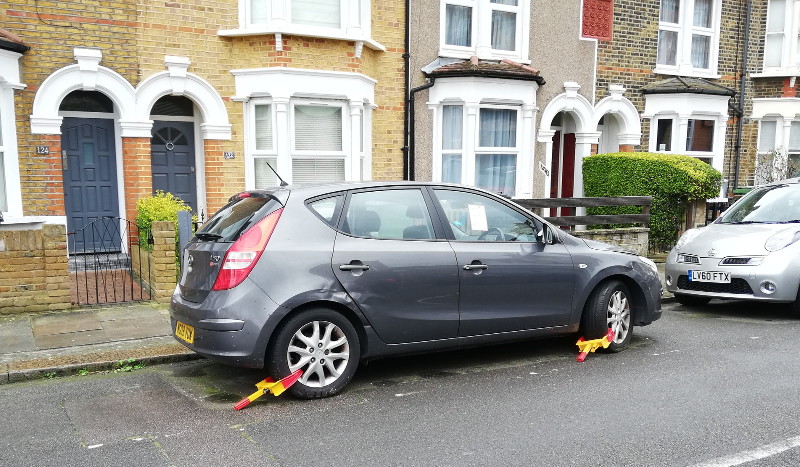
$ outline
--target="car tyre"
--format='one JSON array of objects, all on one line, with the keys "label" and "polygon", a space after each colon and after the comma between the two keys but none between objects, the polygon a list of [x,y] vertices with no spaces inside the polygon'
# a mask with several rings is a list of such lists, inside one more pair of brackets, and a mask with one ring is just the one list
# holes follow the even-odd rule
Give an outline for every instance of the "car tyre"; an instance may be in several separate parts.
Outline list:
[{"label": "car tyre", "polygon": [[581,328],[586,340],[601,338],[607,334],[609,328],[614,329],[614,339],[607,349],[599,349],[608,352],[618,352],[626,348],[631,341],[633,330],[631,312],[631,295],[626,285],[617,279],[601,283],[591,294],[584,310]]},{"label": "car tyre", "polygon": [[710,297],[706,297],[693,295],[680,294],[676,293],[674,295],[676,299],[680,304],[688,306],[701,306],[705,305],[709,303],[711,299]]},{"label": "car tyre", "polygon": [[358,334],[350,321],[338,312],[323,308],[317,308],[302,311],[291,317],[281,326],[270,343],[266,357],[266,367],[272,377],[284,377],[299,369],[303,369],[303,374],[297,382],[288,389],[289,394],[302,399],[312,399],[332,396],[340,392],[351,380],[359,363],[360,355],[360,346]]}]

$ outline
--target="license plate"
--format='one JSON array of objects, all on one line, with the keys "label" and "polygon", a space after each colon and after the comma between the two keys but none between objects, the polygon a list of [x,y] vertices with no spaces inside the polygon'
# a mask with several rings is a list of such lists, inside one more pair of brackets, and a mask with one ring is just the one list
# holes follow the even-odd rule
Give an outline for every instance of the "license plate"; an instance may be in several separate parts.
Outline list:
[{"label": "license plate", "polygon": [[176,324],[175,335],[188,343],[192,344],[194,339],[194,329],[193,327],[179,321]]},{"label": "license plate", "polygon": [[710,271],[692,270],[688,270],[688,278],[689,282],[697,282],[720,283],[730,283],[731,281],[730,272]]}]

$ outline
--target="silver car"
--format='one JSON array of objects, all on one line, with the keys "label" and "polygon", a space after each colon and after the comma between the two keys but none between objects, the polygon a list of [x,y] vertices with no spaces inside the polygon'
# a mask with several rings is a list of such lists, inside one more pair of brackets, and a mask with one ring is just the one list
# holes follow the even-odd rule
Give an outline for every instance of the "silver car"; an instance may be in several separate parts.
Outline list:
[{"label": "silver car", "polygon": [[666,289],[673,293],[679,302],[686,305],[704,305],[713,298],[747,300],[792,304],[793,311],[800,312],[798,297],[798,286],[800,282],[800,192],[800,177],[756,188],[740,199],[719,218],[708,226],[686,231],[668,255],[665,273]]},{"label": "silver car", "polygon": [[301,398],[325,397],[341,391],[362,361],[395,355],[426,352],[518,340],[579,333],[589,339],[600,338],[613,329],[613,340],[607,351],[620,351],[630,343],[634,325],[646,325],[660,318],[661,287],[654,262],[605,244],[575,238],[500,196],[467,187],[427,183],[372,182],[274,188],[238,193],[199,230],[183,251],[182,274],[170,306],[174,336],[193,351],[228,364],[265,369],[271,377],[281,378],[300,368],[304,375],[288,391]]}]

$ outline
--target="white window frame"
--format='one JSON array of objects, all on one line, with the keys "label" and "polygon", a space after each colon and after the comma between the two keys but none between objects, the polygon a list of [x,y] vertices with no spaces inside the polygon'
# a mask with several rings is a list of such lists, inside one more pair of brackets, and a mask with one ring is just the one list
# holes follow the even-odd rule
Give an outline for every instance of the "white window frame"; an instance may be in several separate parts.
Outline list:
[{"label": "white window frame", "polygon": [[[479,59],[509,59],[527,64],[531,63],[529,57],[530,15],[530,0],[518,0],[518,5],[514,6],[490,3],[490,0],[440,0],[440,45],[439,56],[466,59],[476,55]],[[448,4],[463,6],[468,6],[472,8],[472,40],[473,44],[469,47],[450,45],[445,43],[446,31],[446,8]],[[516,27],[515,50],[511,51],[491,49],[491,23],[493,10],[507,11],[516,13]]]},{"label": "white window frame", "polygon": [[[764,51],[762,59],[762,72],[753,74],[754,77],[775,77],[796,76],[800,75],[800,49],[798,46],[798,39],[800,36],[800,4],[793,0],[786,0],[785,5],[786,9],[783,16],[784,24],[783,31],[779,33],[769,33],[765,26],[764,37]],[[781,54],[781,63],[777,66],[767,66],[767,37],[772,34],[779,34],[783,36],[783,44]],[[768,1],[767,6],[767,26],[769,23],[770,17],[773,13],[769,7],[772,1]]]},{"label": "white window frame", "polygon": [[386,51],[385,47],[371,38],[371,0],[341,0],[340,13],[340,27],[336,28],[292,23],[291,16],[292,0],[263,0],[267,5],[267,16],[265,22],[252,22],[251,0],[239,0],[238,4],[239,18],[239,28],[222,30],[217,31],[219,36],[228,37],[271,34],[276,35],[276,50],[282,50],[282,34],[297,36],[325,38],[349,41],[355,41],[356,55],[360,56],[361,47],[365,45],[375,50]]},{"label": "white window frame", "polygon": [[[795,131],[800,132],[800,114],[787,116],[771,114],[759,119],[758,124],[758,135],[756,152],[757,156],[763,156],[774,150],[782,157],[785,164],[788,164],[790,156],[796,156],[800,157],[800,147],[792,148],[790,143],[793,125]],[[769,147],[761,147],[761,140],[764,122],[775,122],[775,132],[772,143]],[[762,181],[757,180],[753,180],[754,184],[762,183]],[[758,163],[759,157],[757,157],[756,163]]]},{"label": "white window frame", "polygon": [[[259,157],[276,157],[276,171],[287,183],[292,183],[292,160],[297,159],[344,159],[345,181],[370,180],[372,171],[372,111],[374,107],[374,88],[377,81],[357,73],[272,67],[259,69],[233,70],[236,84],[236,100],[243,101],[245,124],[245,188],[250,189],[255,187],[255,159]],[[342,151],[295,151],[294,105],[325,105],[341,107],[342,117]],[[255,105],[271,105],[273,137],[273,149],[266,151],[256,151],[255,114]]]},{"label": "white window frame", "polygon": [[[705,161],[719,171],[723,172],[725,141],[727,126],[728,96],[707,95],[684,93],[675,94],[646,94],[643,118],[650,119],[650,129],[648,145],[648,151],[656,153],[689,155]],[[712,151],[687,151],[686,146],[690,120],[710,120],[714,122],[714,129]],[[660,151],[657,146],[657,121],[661,119],[672,119],[671,151]]]},{"label": "white window frame", "polygon": [[2,132],[2,145],[0,145],[0,158],[2,158],[5,187],[5,193],[7,208],[2,212],[5,222],[9,222],[13,218],[23,218],[22,191],[20,177],[18,147],[16,129],[16,118],[14,100],[14,89],[22,89],[26,86],[19,82],[19,60],[21,54],[0,49],[0,132]]},{"label": "white window frame", "polygon": [[[476,155],[484,153],[491,154],[516,154],[517,158],[515,193],[509,193],[513,198],[533,198],[534,150],[535,145],[534,132],[534,116],[537,86],[534,82],[468,77],[440,78],[431,90],[428,105],[433,114],[432,163],[431,171],[432,181],[442,182],[442,165],[444,153],[455,153],[456,151],[442,149],[443,125],[443,114],[442,107],[446,105],[464,105],[462,124],[462,149],[457,151],[461,153],[461,184],[474,186],[476,179]],[[479,114],[481,108],[513,109],[517,111],[516,148],[489,148],[479,147]]]},{"label": "white window frame", "polygon": [[[712,0],[713,11],[711,20],[712,28],[694,27],[694,0],[680,0],[679,23],[660,22],[660,6],[659,10],[659,31],[672,31],[677,32],[677,52],[675,65],[659,64],[657,58],[653,72],[659,74],[687,76],[709,78],[719,78],[718,72],[719,43],[721,19],[722,0]],[[694,34],[704,35],[710,37],[709,64],[709,69],[694,68],[691,60],[692,38]],[[658,41],[658,34],[655,39]]]}]

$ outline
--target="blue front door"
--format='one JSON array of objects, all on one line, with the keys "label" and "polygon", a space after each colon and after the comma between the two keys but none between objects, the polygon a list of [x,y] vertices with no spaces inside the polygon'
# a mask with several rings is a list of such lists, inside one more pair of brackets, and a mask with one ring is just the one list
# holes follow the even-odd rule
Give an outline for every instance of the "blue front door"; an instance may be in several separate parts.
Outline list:
[{"label": "blue front door", "polygon": [[160,191],[168,192],[183,200],[193,211],[197,211],[195,164],[193,123],[185,122],[156,121],[153,126],[151,144],[152,176],[153,192]]},{"label": "blue front door", "polygon": [[[62,156],[65,205],[68,232],[76,232],[101,217],[119,217],[119,209],[114,129],[114,122],[110,119],[82,118],[64,117],[62,124]],[[101,231],[93,235],[74,235],[69,247],[71,253],[80,253],[97,250],[119,250],[120,236]]]}]

